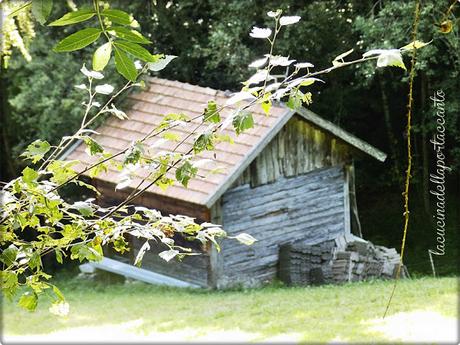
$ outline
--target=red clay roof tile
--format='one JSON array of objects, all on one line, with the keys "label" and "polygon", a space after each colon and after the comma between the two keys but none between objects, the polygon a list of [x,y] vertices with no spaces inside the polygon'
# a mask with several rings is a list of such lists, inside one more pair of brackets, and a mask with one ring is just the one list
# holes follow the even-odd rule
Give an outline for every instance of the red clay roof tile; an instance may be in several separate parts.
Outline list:
[{"label": "red clay roof tile", "polygon": [[[224,105],[227,98],[223,92],[200,86],[157,78],[149,78],[149,88],[143,92],[131,94],[129,98],[129,109],[125,109],[129,119],[124,121],[114,118],[108,120],[96,130],[101,134],[93,136],[99,142],[111,153],[115,153],[129,146],[131,142],[141,139],[161,122],[164,115],[171,113],[183,113],[191,118],[200,116],[209,100],[216,100],[219,106]],[[191,180],[186,188],[178,183],[164,191],[158,187],[150,188],[150,192],[205,206],[207,201],[228,178],[232,171],[245,162],[248,153],[261,143],[271,129],[286,113],[286,109],[279,107],[273,107],[270,116],[266,116],[260,107],[251,109],[257,126],[237,136],[230,127],[222,132],[231,135],[234,140],[234,144],[222,142],[217,145],[215,152],[205,151],[199,154],[194,160],[209,159],[215,161],[200,168],[197,177]],[[81,143],[76,149],[70,153],[67,159],[76,159],[82,162],[74,167],[79,171],[96,162],[97,158],[88,156],[85,152],[85,145]],[[106,173],[99,174],[98,179],[116,184],[121,180],[120,171],[111,166]],[[170,131],[179,134],[182,138],[201,122],[198,118],[183,127],[177,127]],[[137,170],[130,187],[134,188],[148,172]],[[178,143],[166,142],[152,149],[158,151],[173,149]],[[185,152],[190,148],[194,138],[190,136],[177,151]],[[230,113],[231,109],[221,111],[221,115],[224,120]],[[209,173],[216,168],[222,168],[215,174]],[[150,139],[146,144],[152,144],[157,139]],[[115,161],[120,162],[124,156],[119,156]],[[201,175],[209,176],[204,180]]]}]

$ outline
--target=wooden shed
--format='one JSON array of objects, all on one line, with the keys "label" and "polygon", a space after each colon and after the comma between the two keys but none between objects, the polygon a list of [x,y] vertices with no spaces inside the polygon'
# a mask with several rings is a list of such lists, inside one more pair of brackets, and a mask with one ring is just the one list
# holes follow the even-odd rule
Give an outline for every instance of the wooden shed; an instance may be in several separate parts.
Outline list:
[{"label": "wooden shed", "polygon": [[[380,161],[385,161],[386,154],[303,107],[295,112],[281,105],[272,109],[270,116],[266,116],[260,108],[252,109],[256,126],[237,137],[231,128],[224,130],[234,138],[234,143],[219,143],[214,152],[204,151],[199,158],[214,160],[214,166],[205,166],[199,170],[204,174],[217,167],[221,170],[204,178],[197,177],[190,181],[187,189],[177,184],[164,191],[155,186],[138,199],[135,203],[160,210],[164,214],[184,214],[197,219],[221,224],[230,236],[244,232],[256,237],[257,242],[249,247],[232,240],[223,240],[220,254],[211,246],[206,248],[196,247],[203,254],[186,258],[181,262],[165,262],[155,254],[164,248],[154,248],[144,256],[143,268],[203,287],[254,286],[277,278],[280,246],[301,240],[314,244],[351,233],[360,236],[360,228],[354,192],[353,158],[369,156]],[[115,153],[143,136],[161,121],[163,115],[170,113],[184,113],[192,117],[200,115],[209,100],[213,99],[221,106],[229,98],[225,92],[164,79],[150,78],[147,91],[131,94],[126,112],[130,119],[124,121],[112,117],[97,130],[96,140]],[[129,194],[139,181],[134,179],[130,187],[120,191],[114,189],[120,178],[118,170],[110,170],[93,181],[104,197],[98,201],[106,205],[113,204]],[[81,170],[94,160],[85,153],[85,144],[76,144],[66,158],[82,160]],[[174,143],[166,142],[155,149],[170,150]],[[186,126],[174,130],[182,136],[190,131]],[[191,137],[179,151],[185,153],[193,141]],[[134,240],[133,258],[141,244]],[[189,124],[191,128],[199,123],[197,119]],[[228,109],[221,114],[224,118],[230,114]]]}]

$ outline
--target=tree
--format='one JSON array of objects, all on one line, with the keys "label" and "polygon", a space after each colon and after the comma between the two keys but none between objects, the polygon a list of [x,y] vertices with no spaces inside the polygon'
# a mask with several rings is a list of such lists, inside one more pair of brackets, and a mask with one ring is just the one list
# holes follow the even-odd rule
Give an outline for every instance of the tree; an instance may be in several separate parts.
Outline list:
[{"label": "tree", "polygon": [[[45,140],[39,139],[28,145],[22,156],[32,163],[22,170],[22,175],[2,187],[3,211],[0,223],[2,251],[0,258],[3,264],[2,276],[2,292],[11,299],[22,285],[28,289],[19,299],[19,305],[34,311],[40,294],[51,288],[55,295],[54,310],[66,309],[63,295],[57,287],[47,282],[50,277],[43,269],[41,256],[54,252],[59,263],[67,255],[74,260],[98,260],[102,258],[102,245],[111,245],[120,253],[128,250],[124,234],[145,238],[145,243],[136,259],[136,264],[141,264],[143,255],[149,248],[149,240],[159,240],[170,248],[158,255],[167,260],[190,254],[190,249],[178,246],[172,237],[175,232],[204,243],[211,241],[218,247],[217,238],[226,237],[225,231],[218,225],[208,223],[198,224],[191,218],[180,215],[165,217],[155,210],[130,206],[131,202],[153,185],[165,188],[176,182],[186,185],[199,172],[194,159],[200,152],[213,149],[219,141],[232,141],[220,131],[231,122],[237,135],[254,125],[249,108],[258,103],[268,114],[273,102],[285,98],[288,106],[294,109],[311,102],[312,95],[305,88],[322,81],[318,77],[344,67],[376,59],[378,67],[393,66],[404,68],[402,53],[423,47],[424,43],[416,42],[398,49],[383,49],[371,50],[355,60],[346,60],[351,51],[337,55],[329,67],[315,70],[310,62],[297,62],[287,56],[275,55],[274,48],[281,30],[300,21],[301,16],[282,16],[282,10],[270,11],[266,14],[274,24],[272,28],[254,26],[249,35],[268,44],[269,52],[250,64],[255,71],[243,84],[243,88],[221,105],[211,99],[199,117],[202,124],[184,138],[165,135],[171,128],[193,120],[185,114],[166,114],[161,125],[153,129],[142,139],[116,153],[108,153],[97,141],[97,134],[90,127],[99,119],[107,115],[125,119],[126,115],[114,105],[114,99],[131,88],[144,86],[139,78],[148,70],[158,71],[164,69],[174,57],[160,54],[153,54],[141,45],[148,41],[141,33],[133,29],[138,23],[126,12],[101,5],[95,0],[92,7],[70,12],[49,24],[53,26],[67,26],[94,19],[98,27],[89,26],[72,33],[57,43],[54,50],[59,52],[78,51],[97,41],[100,45],[92,54],[92,70],[83,65],[81,71],[88,81],[75,87],[88,95],[80,125],[74,135],[63,137],[57,145],[51,145]],[[129,173],[142,167],[150,172],[122,203],[109,208],[103,208],[94,203],[92,199],[70,202],[65,200],[60,193],[62,186],[73,184],[99,192],[78,178],[87,171],[94,177],[110,164],[116,164],[112,158],[123,156],[122,166],[129,180]],[[78,162],[61,160],[60,156],[77,139],[87,144],[88,154],[98,159],[96,163],[79,172],[71,168]],[[178,142],[176,149],[190,136],[194,137],[193,147],[184,154],[176,151],[153,153],[143,144],[147,139],[160,136],[164,139]],[[115,62],[115,69],[127,80],[118,90],[103,81],[103,73],[113,53]],[[35,16],[45,22],[49,14],[48,1],[34,0],[31,5],[42,4]],[[250,244],[256,240],[246,234],[240,234],[234,238],[245,244]],[[232,115],[224,123],[220,116],[221,109],[232,107]],[[38,237],[27,241],[21,233],[33,229],[39,233]],[[121,189],[128,183],[122,180],[116,188]],[[280,70],[287,72],[283,77],[276,77]],[[175,179],[169,176],[173,171]]]},{"label": "tree", "polygon": [[[413,189],[412,226],[415,231],[410,232],[408,240],[412,245],[408,248],[412,254],[407,257],[416,271],[431,272],[427,253],[435,239],[433,231],[436,227],[434,215],[437,211],[432,205],[436,205],[430,193],[433,188],[430,176],[435,170],[436,154],[430,141],[436,131],[436,124],[435,108],[431,99],[436,91],[441,89],[446,95],[446,144],[445,151],[447,163],[452,170],[446,177],[449,205],[446,211],[446,236],[450,250],[445,257],[439,258],[438,263],[443,265],[442,272],[452,272],[456,269],[449,263],[456,258],[458,237],[455,228],[459,205],[455,198],[460,158],[456,143],[460,139],[459,125],[459,114],[460,104],[458,98],[451,96],[456,94],[460,86],[459,76],[460,68],[460,48],[458,36],[458,27],[453,26],[450,31],[444,30],[441,24],[456,19],[452,11],[457,11],[459,7],[450,7],[435,1],[424,1],[421,9],[419,29],[420,40],[432,41],[427,47],[419,51],[416,67],[417,73],[414,86],[413,138],[414,162],[412,185]],[[370,66],[362,66],[356,73],[357,87],[369,94],[372,99],[380,100],[369,105],[375,115],[386,122],[379,122],[378,128],[384,128],[386,133],[384,140],[392,155],[393,167],[389,166],[387,184],[398,198],[402,190],[402,172],[406,165],[404,160],[406,151],[404,129],[400,116],[405,110],[405,104],[401,102],[400,95],[408,92],[405,84],[395,82],[394,70],[381,70],[379,74]],[[353,29],[359,36],[359,41],[363,49],[370,49],[379,45],[383,42],[388,46],[401,44],[410,24],[414,1],[391,1],[373,7],[371,11],[356,18]],[[371,235],[378,235],[378,227],[385,227],[384,223],[376,223],[374,216],[370,225]],[[385,231],[386,240],[395,242],[400,240]],[[367,170],[374,176],[372,169],[361,169]]]}]

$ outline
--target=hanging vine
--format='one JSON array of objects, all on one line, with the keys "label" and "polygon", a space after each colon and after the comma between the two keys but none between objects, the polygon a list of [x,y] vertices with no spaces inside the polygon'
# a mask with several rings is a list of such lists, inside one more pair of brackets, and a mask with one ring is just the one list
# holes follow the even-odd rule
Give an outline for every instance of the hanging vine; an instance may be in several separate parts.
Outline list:
[{"label": "hanging vine", "polygon": [[[386,316],[392,301],[401,273],[403,262],[406,241],[410,217],[409,204],[409,196],[412,167],[412,145],[411,138],[412,118],[413,96],[413,84],[415,76],[415,70],[417,49],[413,49],[412,52],[409,79],[409,90],[407,104],[407,112],[406,118],[407,120],[406,129],[407,167],[405,177],[403,197],[404,201],[404,211],[403,215],[404,219],[403,234],[401,243],[400,258],[391,294],[387,303],[383,318]],[[412,42],[417,41],[417,32],[420,19],[420,0],[417,0],[415,5],[413,26],[412,31]]]}]

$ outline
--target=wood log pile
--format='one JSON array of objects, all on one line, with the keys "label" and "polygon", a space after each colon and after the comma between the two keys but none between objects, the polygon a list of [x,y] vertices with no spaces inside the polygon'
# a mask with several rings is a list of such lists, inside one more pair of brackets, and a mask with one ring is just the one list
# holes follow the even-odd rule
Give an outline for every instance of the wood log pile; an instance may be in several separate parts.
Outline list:
[{"label": "wood log pile", "polygon": [[310,245],[303,242],[298,242],[284,245],[280,247],[280,279],[288,284],[298,285],[321,284],[328,282],[333,278],[332,271],[332,267],[330,263],[333,259],[334,249],[336,245],[334,240],[330,240],[314,245]]},{"label": "wood log pile", "polygon": [[[395,277],[400,257],[395,249],[378,246],[353,235],[347,235],[346,237],[314,244],[303,241],[287,244],[280,247],[279,278],[288,285],[315,285],[331,283],[339,283],[379,278],[384,279],[390,279]],[[401,273],[401,277],[405,277],[408,273],[404,268]]]}]

